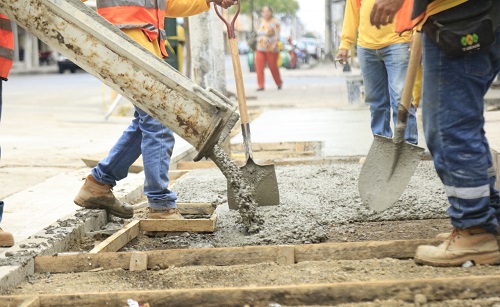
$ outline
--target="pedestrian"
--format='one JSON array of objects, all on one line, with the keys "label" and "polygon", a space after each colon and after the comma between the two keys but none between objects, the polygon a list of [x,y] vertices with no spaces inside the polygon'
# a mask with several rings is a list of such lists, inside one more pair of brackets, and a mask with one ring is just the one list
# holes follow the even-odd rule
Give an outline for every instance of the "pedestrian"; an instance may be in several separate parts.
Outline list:
[{"label": "pedestrian", "polygon": [[[418,21],[417,29],[423,29],[422,51],[423,79],[422,107],[425,137],[437,172],[444,185],[450,206],[448,211],[454,231],[446,236],[438,235],[445,241],[438,246],[419,246],[414,259],[417,263],[438,266],[457,266],[471,260],[477,264],[500,264],[500,254],[495,235],[498,234],[498,220],[500,216],[500,197],[495,185],[496,178],[491,155],[484,129],[484,97],[495,77],[500,72],[500,8],[499,1],[483,0],[453,0],[441,1],[417,0],[403,3],[405,0],[377,0],[370,15],[372,24],[378,27],[392,21],[402,6],[400,18],[411,14],[406,21],[410,27]],[[450,39],[440,36],[444,31]],[[433,27],[437,24],[441,25],[439,30]]]},{"label": "pedestrian", "polygon": [[[102,160],[91,170],[91,174],[84,178],[85,182],[74,200],[76,205],[89,209],[104,209],[110,214],[125,218],[131,218],[134,214],[133,209],[130,205],[117,200],[111,191],[116,183],[127,176],[129,168],[142,153],[145,177],[144,192],[148,200],[149,212],[149,218],[160,219],[183,219],[176,206],[176,194],[168,188],[169,180],[168,176],[169,166],[174,144],[174,137],[173,132],[151,116],[136,106],[134,116],[131,123],[110,151],[107,157]],[[118,0],[111,1],[97,0],[97,9],[98,13],[156,56],[162,58],[168,56],[165,45],[164,17],[185,17],[200,13],[209,9],[212,2],[225,8],[231,7],[233,0]]]},{"label": "pedestrian", "polygon": [[[345,66],[347,62],[349,51],[353,45],[357,44],[357,54],[363,78],[365,94],[365,102],[370,106],[371,118],[371,129],[373,134],[391,138],[393,134],[391,127],[391,113],[394,125],[396,124],[398,108],[401,99],[409,58],[409,44],[411,37],[411,33],[404,33],[400,35],[395,32],[395,27],[393,23],[383,26],[378,32],[370,23],[369,15],[375,0],[346,0],[345,12],[340,44],[338,53],[336,57],[341,59]],[[406,141],[413,144],[418,144],[418,131],[414,107],[412,105],[405,134]]]},{"label": "pedestrian", "polygon": [[262,9],[262,16],[257,33],[257,42],[255,56],[255,67],[257,75],[258,91],[264,91],[265,85],[264,69],[267,63],[278,89],[281,90],[283,83],[278,66],[278,59],[280,50],[278,45],[280,32],[280,24],[273,16],[272,8],[268,6],[264,6]]},{"label": "pedestrian", "polygon": [[[9,73],[11,69],[13,64],[14,54],[14,38],[13,34],[10,20],[4,15],[0,14],[0,118],[1,120],[2,108],[2,85],[4,81],[7,81]],[[10,247],[14,245],[14,238],[12,234],[3,230],[0,227],[0,247]],[[4,202],[0,200],[0,223],[2,219],[4,206]],[[0,158],[1,156],[1,147],[0,149]]]}]

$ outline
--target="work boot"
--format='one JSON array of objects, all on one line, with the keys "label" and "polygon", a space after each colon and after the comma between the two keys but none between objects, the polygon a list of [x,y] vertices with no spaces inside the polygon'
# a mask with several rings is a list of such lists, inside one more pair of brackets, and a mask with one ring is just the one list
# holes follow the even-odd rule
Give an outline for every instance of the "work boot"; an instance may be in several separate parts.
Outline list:
[{"label": "work boot", "polygon": [[[452,234],[452,232],[449,232],[445,233],[440,233],[435,236],[435,238],[439,240],[443,240],[443,241],[448,239]],[[499,226],[498,232],[499,233],[495,236],[500,239],[500,228]]]},{"label": "work boot", "polygon": [[12,234],[3,230],[0,227],[0,247],[10,247],[14,246],[14,238]]},{"label": "work boot", "polygon": [[106,210],[108,214],[114,215],[123,218],[132,218],[134,214],[133,208],[128,204],[120,202],[112,193],[112,186],[107,184],[101,183],[94,179],[93,175],[89,175],[85,178],[83,178],[85,182],[74,200],[74,203],[79,206],[88,209],[102,209]]},{"label": "work boot", "polygon": [[433,246],[419,246],[416,252],[415,259],[415,263],[436,266],[459,266],[468,261],[472,261],[476,264],[496,264],[500,263],[500,254],[497,241],[494,235],[479,227],[475,226],[464,230],[455,229],[447,239],[437,247]]},{"label": "work boot", "polygon": [[177,208],[175,208],[164,210],[158,210],[150,208],[149,209],[148,219],[166,219],[175,220],[184,219],[184,217],[182,216]]}]

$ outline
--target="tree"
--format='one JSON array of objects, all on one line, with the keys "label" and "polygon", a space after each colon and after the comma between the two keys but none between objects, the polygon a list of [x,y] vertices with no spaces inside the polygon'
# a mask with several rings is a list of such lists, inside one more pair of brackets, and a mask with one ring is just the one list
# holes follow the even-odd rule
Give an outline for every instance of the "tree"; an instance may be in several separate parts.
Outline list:
[{"label": "tree", "polygon": [[297,0],[241,0],[241,12],[245,14],[251,14],[251,1],[253,1],[254,11],[260,11],[265,5],[270,6],[275,14],[284,14],[294,16],[297,12],[299,8],[299,4]]}]

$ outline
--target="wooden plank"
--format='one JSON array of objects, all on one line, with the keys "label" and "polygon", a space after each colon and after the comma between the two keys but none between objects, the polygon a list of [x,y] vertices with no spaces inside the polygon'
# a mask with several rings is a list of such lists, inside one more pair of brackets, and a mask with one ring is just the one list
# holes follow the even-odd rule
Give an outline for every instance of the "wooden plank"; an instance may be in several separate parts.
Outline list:
[{"label": "wooden plank", "polygon": [[293,246],[278,246],[278,253],[276,261],[277,264],[284,265],[291,265],[295,264],[295,247]]},{"label": "wooden plank", "polygon": [[113,252],[117,251],[139,235],[140,231],[140,220],[134,220],[121,229],[111,236],[107,238],[92,249],[89,253],[91,254],[103,252]]},{"label": "wooden plank", "polygon": [[180,178],[190,172],[187,170],[170,170],[168,173],[168,174],[170,181],[174,181]]},{"label": "wooden plank", "polygon": [[[304,305],[332,305],[396,299],[412,303],[416,294],[423,294],[429,302],[436,302],[454,299],[463,299],[496,297],[500,291],[500,276],[477,276],[475,277],[464,277],[379,281],[300,285],[257,287],[188,289],[115,292],[61,294],[57,295],[51,294],[39,295],[41,307],[64,306],[101,306],[105,304],[110,305],[121,306],[127,299],[132,298],[141,304],[148,303],[152,306],[163,306],[167,301],[169,306],[186,306],[186,301],[191,306],[241,306],[245,305],[258,306],[268,306],[270,303],[295,306]],[[9,296],[0,296],[0,301],[7,300]]]},{"label": "wooden plank", "polygon": [[151,219],[141,220],[140,227],[140,231],[161,232],[214,232],[215,228],[216,219],[216,215],[214,213],[210,219],[191,219],[177,220],[155,219]]},{"label": "wooden plank", "polygon": [[[377,241],[297,245],[293,246],[294,250],[294,262],[333,260],[349,260],[358,259],[391,258],[403,259],[413,257],[417,245],[441,243],[439,240],[431,239],[427,240],[389,241]],[[246,246],[223,248],[162,250],[147,251],[148,257],[148,267],[168,263],[178,266],[201,265],[218,265],[222,266],[266,262],[277,262],[279,253],[286,254],[282,246]],[[75,254],[55,256],[39,256],[35,258],[35,272],[40,273],[50,272],[55,273],[87,271],[101,267],[105,269],[122,268],[128,270],[131,252],[121,252],[119,253]],[[281,247],[282,251],[278,252]]]},{"label": "wooden plank", "polygon": [[[274,152],[279,151],[297,152],[312,151],[314,152],[322,149],[323,142],[319,141],[302,141],[300,142],[280,142],[258,143],[252,143],[252,149],[254,153],[265,151],[269,152],[274,150]],[[240,143],[236,143],[231,145],[232,151],[237,152],[244,152],[244,145]]]},{"label": "wooden plank", "polygon": [[319,261],[327,259],[334,260],[347,260],[393,258],[401,259],[410,258],[414,256],[416,250],[419,245],[434,245],[442,242],[442,240],[430,239],[425,239],[421,240],[407,240],[385,241],[373,241],[359,242],[337,243],[321,244],[299,245],[295,246],[295,262],[312,261]]},{"label": "wooden plank", "polygon": [[40,305],[40,301],[38,296],[34,296],[30,295],[28,296],[6,296],[0,297],[0,307],[39,307]]},{"label": "wooden plank", "polygon": [[[313,157],[317,155],[316,152],[312,151],[297,152],[289,151],[261,151],[259,152],[255,152],[253,156],[255,160],[273,160],[289,158],[309,157]],[[241,160],[245,159],[245,152],[234,152],[230,155],[232,159],[237,159]]]},{"label": "wooden plank", "polygon": [[130,264],[129,269],[131,271],[143,271],[147,270],[148,262],[148,257],[146,253],[142,252],[132,252],[130,260]]},{"label": "wooden plank", "polygon": [[197,162],[189,161],[178,161],[176,165],[177,170],[187,170],[200,169],[204,169],[216,167],[215,163],[211,161],[201,161]]},{"label": "wooden plank", "polygon": [[215,211],[215,206],[210,203],[185,203],[179,202],[181,203],[177,203],[177,207],[182,215],[212,215]]}]

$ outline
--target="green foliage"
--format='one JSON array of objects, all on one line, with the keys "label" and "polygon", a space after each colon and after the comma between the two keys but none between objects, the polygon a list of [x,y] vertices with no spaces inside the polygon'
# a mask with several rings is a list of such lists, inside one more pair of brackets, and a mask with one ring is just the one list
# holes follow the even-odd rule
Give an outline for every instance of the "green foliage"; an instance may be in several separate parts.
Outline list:
[{"label": "green foliage", "polygon": [[288,15],[293,16],[298,12],[299,6],[297,0],[241,0],[241,9],[242,13],[246,14],[250,14],[251,6],[251,1],[253,1],[254,8],[254,12],[260,12],[263,6],[270,6],[275,14],[284,14]]}]

